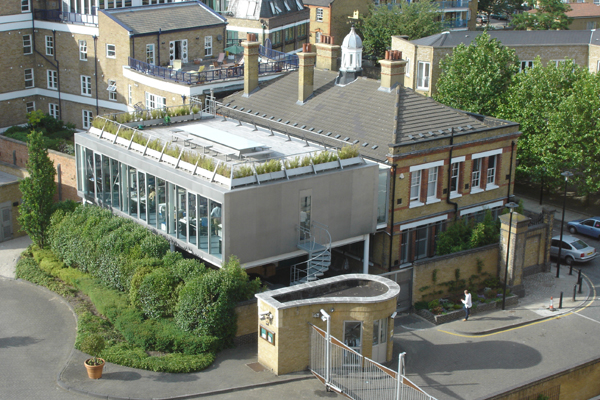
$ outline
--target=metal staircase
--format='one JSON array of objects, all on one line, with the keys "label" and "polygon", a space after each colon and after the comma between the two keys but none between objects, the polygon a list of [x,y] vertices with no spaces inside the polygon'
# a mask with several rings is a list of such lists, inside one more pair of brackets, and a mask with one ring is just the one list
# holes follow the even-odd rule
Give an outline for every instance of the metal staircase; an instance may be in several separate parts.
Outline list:
[{"label": "metal staircase", "polygon": [[308,260],[292,266],[290,272],[290,285],[294,285],[314,281],[323,276],[326,271],[328,271],[331,264],[331,237],[325,225],[313,221],[309,228],[298,226],[299,236],[298,248],[308,253]]}]

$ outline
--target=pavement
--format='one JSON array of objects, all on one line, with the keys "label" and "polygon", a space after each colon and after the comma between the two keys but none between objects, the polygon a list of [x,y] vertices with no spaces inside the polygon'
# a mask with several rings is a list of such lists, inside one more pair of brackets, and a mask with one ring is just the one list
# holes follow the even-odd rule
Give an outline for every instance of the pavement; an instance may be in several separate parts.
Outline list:
[{"label": "pavement", "polygon": [[[321,397],[337,397],[335,393],[329,392],[308,372],[277,376],[261,367],[257,362],[257,345],[247,345],[225,350],[218,354],[216,362],[204,371],[190,374],[169,374],[129,368],[107,363],[101,380],[90,380],[82,364],[88,356],[73,349],[76,322],[71,308],[61,297],[29,283],[14,279],[14,265],[21,251],[29,245],[28,239],[21,238],[0,244],[0,276],[0,316],[0,388],[12,387],[13,392],[0,391],[0,399],[34,398],[80,398],[88,396],[110,399],[182,399],[207,397],[213,399],[279,399],[291,396],[296,399],[311,399]],[[595,288],[584,275],[582,290],[573,300],[573,289],[577,282],[577,274],[568,275],[568,266],[561,267],[560,277],[556,279],[554,263],[550,273],[538,273],[524,279],[525,297],[519,299],[518,305],[495,311],[473,315],[468,322],[458,321],[436,326],[413,314],[401,314],[395,319],[394,358],[390,366],[396,370],[398,354],[406,349],[402,346],[411,339],[405,335],[421,331],[439,332],[455,339],[481,338],[569,315],[587,306],[596,296]],[[53,368],[32,386],[28,377],[40,367],[39,363],[31,360],[31,352],[54,361]],[[408,373],[426,374],[428,366],[422,366],[414,359],[406,364]],[[526,210],[540,212],[541,208],[535,200],[523,198]],[[502,380],[495,380],[497,387],[486,387],[489,392],[506,389],[511,386]],[[566,210],[565,221],[587,217],[571,210]],[[47,390],[39,395],[16,395],[42,386]],[[434,390],[438,398],[445,398],[443,391],[437,394],[435,385],[428,387],[426,379],[417,383],[425,386],[424,390]],[[554,299],[555,312],[548,309],[551,295]],[[455,398],[478,398],[473,394]],[[559,303],[560,293],[564,294],[561,309]],[[5,363],[11,356],[15,363]],[[11,307],[22,302],[23,307]]]}]

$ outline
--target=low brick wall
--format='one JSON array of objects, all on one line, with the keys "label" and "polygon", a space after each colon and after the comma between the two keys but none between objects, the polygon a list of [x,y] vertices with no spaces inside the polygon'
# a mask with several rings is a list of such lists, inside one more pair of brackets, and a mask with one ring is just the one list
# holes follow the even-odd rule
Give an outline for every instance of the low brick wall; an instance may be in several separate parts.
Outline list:
[{"label": "low brick wall", "polygon": [[[463,309],[452,311],[442,315],[435,315],[428,310],[422,309],[417,312],[417,314],[434,324],[439,325],[445,323],[450,322],[464,318],[464,311]],[[477,303],[477,307],[471,308],[471,315],[474,315],[499,309],[503,306],[501,302],[492,302],[490,303]],[[505,303],[506,306],[513,306],[518,304],[518,295],[512,295],[506,298]]]},{"label": "low brick wall", "polygon": [[[238,303],[235,309],[237,316],[237,326],[236,339],[244,337],[247,335],[252,335],[256,338],[258,331],[258,312],[257,299],[253,297],[253,299],[243,302]],[[243,341],[244,339],[239,339]]]}]

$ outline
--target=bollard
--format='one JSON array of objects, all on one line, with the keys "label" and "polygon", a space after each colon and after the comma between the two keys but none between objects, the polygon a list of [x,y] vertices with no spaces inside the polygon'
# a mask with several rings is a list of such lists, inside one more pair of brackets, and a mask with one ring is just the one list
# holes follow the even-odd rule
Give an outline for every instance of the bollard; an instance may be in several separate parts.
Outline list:
[{"label": "bollard", "polygon": [[569,267],[569,275],[572,275],[573,266],[572,262],[571,265]]},{"label": "bollard", "polygon": [[573,299],[574,303],[576,301],[576,297],[577,285],[574,285],[573,292]]},{"label": "bollard", "polygon": [[561,290],[560,294],[559,307],[559,309],[562,309],[563,297],[563,292]]},{"label": "bollard", "polygon": [[581,270],[579,270],[579,275],[578,280],[579,288],[578,293],[581,294],[582,292],[582,283]]}]

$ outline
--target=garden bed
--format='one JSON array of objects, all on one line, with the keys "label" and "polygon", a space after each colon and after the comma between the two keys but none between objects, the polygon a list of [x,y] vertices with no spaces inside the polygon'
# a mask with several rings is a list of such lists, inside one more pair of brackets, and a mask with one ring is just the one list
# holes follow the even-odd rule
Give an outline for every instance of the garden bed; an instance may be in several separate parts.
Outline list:
[{"label": "garden bed", "polygon": [[[464,309],[460,309],[436,315],[427,309],[417,310],[417,314],[434,324],[439,325],[445,323],[450,322],[464,318]],[[474,303],[471,309],[471,315],[475,315],[480,313],[492,311],[497,309],[501,309],[502,305],[502,301],[494,301],[487,303]],[[506,297],[505,304],[507,306],[513,306],[518,304],[518,296],[513,294]]]}]

